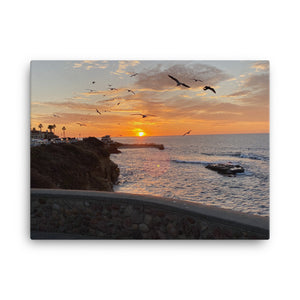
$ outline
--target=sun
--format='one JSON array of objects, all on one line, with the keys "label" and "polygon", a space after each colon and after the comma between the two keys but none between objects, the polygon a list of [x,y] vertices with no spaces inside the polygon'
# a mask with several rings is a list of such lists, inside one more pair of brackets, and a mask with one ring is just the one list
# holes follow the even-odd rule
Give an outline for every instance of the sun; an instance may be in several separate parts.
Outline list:
[{"label": "sun", "polygon": [[145,132],[141,131],[142,132],[138,132],[138,135],[139,137],[143,137],[145,134]]}]

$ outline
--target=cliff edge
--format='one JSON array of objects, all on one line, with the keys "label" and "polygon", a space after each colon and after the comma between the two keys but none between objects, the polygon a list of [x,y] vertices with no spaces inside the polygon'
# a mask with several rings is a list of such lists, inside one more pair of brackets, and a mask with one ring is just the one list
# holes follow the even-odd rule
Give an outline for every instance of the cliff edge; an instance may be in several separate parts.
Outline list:
[{"label": "cliff edge", "polygon": [[117,165],[109,159],[109,153],[106,149],[104,143],[93,137],[89,137],[80,142],[69,144],[58,144],[44,145],[37,147],[31,147],[31,188],[71,189],[109,191],[113,191],[113,185],[117,182],[119,174],[119,169]]}]

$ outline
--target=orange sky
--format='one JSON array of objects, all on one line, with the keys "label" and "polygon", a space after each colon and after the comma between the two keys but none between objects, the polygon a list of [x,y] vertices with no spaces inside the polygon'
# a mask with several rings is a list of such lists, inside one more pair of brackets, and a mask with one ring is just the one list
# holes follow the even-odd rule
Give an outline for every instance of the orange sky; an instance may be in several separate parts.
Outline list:
[{"label": "orange sky", "polygon": [[[113,136],[136,136],[143,131],[147,136],[172,135],[180,135],[189,130],[194,134],[269,133],[269,64],[265,61],[33,61],[31,67],[31,127],[37,127],[41,123],[45,131],[49,124],[56,124],[55,134],[62,135],[62,126],[67,127],[66,136],[93,136],[100,137],[107,134]],[[169,74],[191,87],[176,86],[176,82],[170,78]],[[205,85],[213,87],[216,91],[216,95],[210,90],[202,90]],[[141,115],[148,115],[144,119]],[[131,77],[135,73],[139,74]]]}]

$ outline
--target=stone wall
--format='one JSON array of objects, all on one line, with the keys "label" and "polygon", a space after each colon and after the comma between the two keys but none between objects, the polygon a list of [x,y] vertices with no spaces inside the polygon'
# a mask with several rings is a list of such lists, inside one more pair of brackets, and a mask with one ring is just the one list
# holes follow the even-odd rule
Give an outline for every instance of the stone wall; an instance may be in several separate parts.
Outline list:
[{"label": "stone wall", "polygon": [[118,193],[87,191],[31,189],[31,239],[38,239],[269,239],[269,218],[249,215],[223,209],[177,200],[157,197]]}]

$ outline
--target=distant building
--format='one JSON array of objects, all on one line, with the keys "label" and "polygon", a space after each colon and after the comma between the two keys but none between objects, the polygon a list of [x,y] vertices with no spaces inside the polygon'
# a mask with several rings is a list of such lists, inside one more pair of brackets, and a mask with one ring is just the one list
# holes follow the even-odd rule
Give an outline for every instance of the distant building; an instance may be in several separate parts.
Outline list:
[{"label": "distant building", "polygon": [[48,132],[48,130],[44,131],[39,131],[34,128],[31,131],[31,138],[34,139],[50,139],[57,138],[59,137],[52,132]]}]

